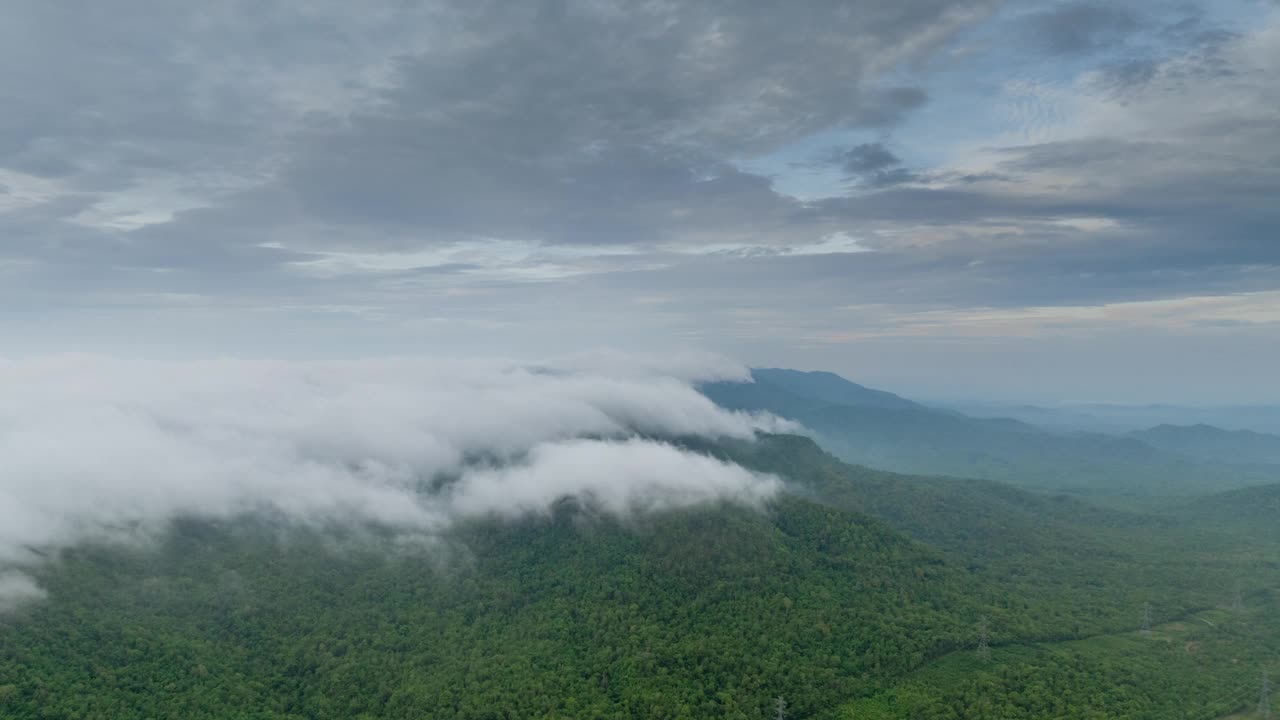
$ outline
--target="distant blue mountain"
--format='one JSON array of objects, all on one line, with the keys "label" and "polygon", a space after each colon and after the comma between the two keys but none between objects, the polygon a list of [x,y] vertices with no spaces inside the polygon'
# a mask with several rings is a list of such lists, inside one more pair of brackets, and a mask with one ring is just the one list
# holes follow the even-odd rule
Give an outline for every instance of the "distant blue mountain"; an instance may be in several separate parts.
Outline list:
[{"label": "distant blue mountain", "polygon": [[751,370],[752,382],[719,382],[702,385],[701,392],[721,406],[733,410],[766,411],[797,421],[811,430],[824,447],[846,461],[898,472],[994,479],[1029,488],[1094,495],[1189,495],[1280,481],[1280,466],[1257,465],[1253,460],[1229,464],[1222,459],[1156,446],[1134,436],[1076,432],[1052,432],[1011,418],[974,418],[955,411],[930,407],[888,392],[862,386],[833,373],[769,368]]},{"label": "distant blue mountain", "polygon": [[1111,404],[1076,404],[1047,407],[1028,405],[1014,405],[971,399],[967,401],[944,401],[941,405],[975,417],[1011,417],[1052,430],[1118,433],[1130,433],[1162,425],[1182,426],[1204,424],[1226,430],[1250,430],[1280,436],[1280,405],[1247,405],[1183,406],[1163,404],[1133,405]]},{"label": "distant blue mountain", "polygon": [[872,389],[848,380],[832,372],[820,371],[804,371],[776,368],[759,368],[751,370],[751,374],[757,385],[780,388],[794,395],[825,404],[838,404],[865,407],[875,407],[899,409],[922,409],[922,405],[887,391]]},{"label": "distant blue mountain", "polygon": [[1228,430],[1205,424],[1183,426],[1164,424],[1145,430],[1131,433],[1130,435],[1152,446],[1207,460],[1237,463],[1267,463],[1280,464],[1280,436],[1246,430]]}]

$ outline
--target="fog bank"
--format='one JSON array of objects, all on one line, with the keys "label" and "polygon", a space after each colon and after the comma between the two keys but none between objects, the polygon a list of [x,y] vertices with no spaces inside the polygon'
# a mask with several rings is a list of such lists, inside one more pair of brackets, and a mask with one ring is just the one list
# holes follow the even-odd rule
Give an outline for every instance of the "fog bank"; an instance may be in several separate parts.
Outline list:
[{"label": "fog bank", "polygon": [[[156,529],[179,514],[225,517],[266,508],[298,522],[378,523],[411,532],[440,533],[462,517],[542,514],[559,498],[577,496],[606,512],[622,515],[722,501],[758,504],[778,490],[778,480],[664,443],[662,436],[751,437],[756,430],[789,429],[781,420],[722,411],[692,388],[691,381],[740,376],[742,370],[712,357],[701,369],[690,357],[664,362],[633,358],[611,374],[605,355],[553,363],[405,360],[317,363],[264,361],[155,362],[92,357],[60,357],[0,363],[0,608],[40,596],[42,591],[19,569],[39,561],[40,552],[131,529]],[[446,473],[458,479],[436,493],[423,490],[428,481]]]}]

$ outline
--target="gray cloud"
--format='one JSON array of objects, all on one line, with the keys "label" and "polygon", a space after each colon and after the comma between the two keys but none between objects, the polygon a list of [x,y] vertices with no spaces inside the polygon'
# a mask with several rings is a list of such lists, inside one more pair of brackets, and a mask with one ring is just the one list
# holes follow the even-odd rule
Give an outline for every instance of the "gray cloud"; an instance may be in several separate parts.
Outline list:
[{"label": "gray cloud", "polygon": [[1067,2],[1031,16],[1029,23],[1035,38],[1047,51],[1057,54],[1077,54],[1091,52],[1123,42],[1127,37],[1141,28],[1141,20],[1130,8],[1108,3],[1088,2]]},{"label": "gray cloud", "polygon": [[[1235,70],[1221,57],[1221,50],[1241,37],[1238,32],[1216,24],[1201,5],[1172,2],[1154,2],[1141,6],[1147,14],[1140,18],[1134,10],[1116,6],[1085,5],[1076,23],[1064,22],[1065,33],[1057,33],[1068,45],[1079,44],[1085,46],[1065,52],[1078,55],[1096,52],[1105,58],[1098,67],[1096,85],[1122,96],[1159,78],[1167,88],[1179,75],[1183,79],[1195,77],[1229,76]],[[1164,63],[1173,55],[1182,55],[1177,72],[1170,72]],[[1053,14],[1038,17],[1042,23]],[[1045,29],[1052,37],[1055,31],[1050,27]],[[1059,9],[1069,11],[1074,5]]]},{"label": "gray cloud", "polygon": [[[411,11],[391,4],[350,12],[338,3],[313,4],[304,11],[272,3],[199,12],[130,2],[104,14],[41,9],[19,19],[5,45],[10,65],[32,70],[9,75],[6,93],[23,110],[0,127],[0,167],[48,178],[50,197],[0,214],[0,262],[23,263],[26,272],[4,291],[11,307],[45,303],[119,308],[119,297],[202,296],[207,307],[306,302],[323,293],[326,305],[386,304],[389,293],[350,281],[299,277],[294,269],[331,251],[400,252],[498,237],[547,244],[792,244],[796,232],[815,239],[833,228],[803,229],[800,204],[774,192],[768,179],[737,170],[728,158],[777,146],[829,126],[880,127],[894,124],[926,100],[921,89],[880,83],[880,76],[899,63],[919,58],[992,3],[922,0],[894,5],[830,3],[797,8],[733,4],[650,6],[548,2],[521,6],[429,2]],[[426,270],[453,283],[485,268],[460,261]]]},{"label": "gray cloud", "polygon": [[[348,28],[334,8],[324,4],[298,21],[326,28],[324,34],[289,33],[282,8],[189,17],[172,8],[154,15],[139,7],[99,18],[38,13],[28,19],[37,37],[14,38],[29,64],[50,48],[85,43],[106,54],[93,30],[143,39],[67,87],[95,88],[93,96],[53,97],[28,85],[11,94],[110,118],[112,125],[74,126],[36,114],[8,134],[15,146],[10,167],[40,162],[68,172],[49,152],[96,165],[98,182],[85,169],[77,181],[99,187],[114,171],[118,188],[141,182],[143,171],[222,174],[255,190],[214,199],[215,210],[149,229],[172,243],[253,244],[266,232],[298,246],[311,238],[307,221],[398,228],[405,245],[475,236],[513,236],[572,242],[648,241],[671,237],[672,224],[693,232],[725,222],[721,209],[782,206],[762,179],[748,182],[725,162],[733,154],[766,150],[828,126],[889,126],[925,100],[921,89],[879,86],[877,76],[897,63],[917,57],[989,3],[917,0],[888,7],[875,3],[821,3],[795,9],[763,4],[628,5],[546,2],[521,5],[434,3],[414,17],[400,18],[386,7]],[[212,56],[234,44],[236,31],[256,39],[251,54],[232,64]],[[338,78],[308,97],[287,90],[292,82],[316,82],[326,69]],[[145,67],[153,75],[123,86],[110,75],[116,66]],[[390,31],[397,20],[420,23],[422,39]],[[336,60],[316,64],[326,42],[337,42]],[[381,56],[371,55],[369,46],[385,35],[391,39]],[[376,74],[376,81],[350,89],[363,75]],[[272,176],[264,189],[253,177]]]},{"label": "gray cloud", "polygon": [[831,160],[845,173],[846,179],[852,181],[862,188],[886,188],[916,181],[921,177],[917,172],[901,166],[902,160],[880,142],[859,144],[845,151],[836,153]]},{"label": "gray cloud", "polygon": [[841,159],[843,170],[852,175],[859,175],[867,173],[873,173],[900,164],[901,160],[880,143],[866,143],[854,147],[842,154]]},{"label": "gray cloud", "polygon": [[699,237],[761,226],[792,210],[793,203],[774,194],[766,180],[736,171],[725,160],[737,154],[764,151],[827,127],[890,125],[925,100],[920,89],[877,87],[874,68],[914,53],[915,43],[930,43],[956,21],[958,8],[925,1],[890,10],[871,3],[848,6],[820,4],[797,8],[713,4],[637,7],[621,14],[612,8],[571,5],[566,12],[472,13],[461,27],[472,43],[403,60],[383,102],[333,130],[307,134],[282,180],[304,211],[332,222],[411,226],[418,230],[416,242],[480,235],[581,243],[697,241]]}]

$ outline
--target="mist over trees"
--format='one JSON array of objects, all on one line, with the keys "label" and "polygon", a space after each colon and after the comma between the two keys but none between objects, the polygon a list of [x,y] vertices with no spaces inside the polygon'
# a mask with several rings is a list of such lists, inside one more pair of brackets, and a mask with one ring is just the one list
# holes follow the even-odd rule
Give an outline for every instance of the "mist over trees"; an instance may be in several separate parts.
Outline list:
[{"label": "mist over trees", "polygon": [[574,496],[617,516],[727,501],[757,506],[778,492],[780,480],[681,449],[669,440],[684,436],[750,438],[755,431],[787,425],[765,414],[731,413],[715,406],[677,375],[690,371],[707,377],[744,372],[717,361],[696,370],[677,357],[675,372],[637,360],[612,375],[590,369],[597,357],[569,358],[563,368],[491,361],[465,362],[391,361],[339,363],[248,362],[158,363],[80,357],[5,365],[0,390],[9,400],[0,411],[0,459],[6,467],[0,518],[0,598],[7,605],[42,594],[23,570],[58,549],[87,540],[145,541],[178,516],[229,518],[261,511],[300,525],[379,526],[428,539],[462,519],[547,514],[558,499]]}]

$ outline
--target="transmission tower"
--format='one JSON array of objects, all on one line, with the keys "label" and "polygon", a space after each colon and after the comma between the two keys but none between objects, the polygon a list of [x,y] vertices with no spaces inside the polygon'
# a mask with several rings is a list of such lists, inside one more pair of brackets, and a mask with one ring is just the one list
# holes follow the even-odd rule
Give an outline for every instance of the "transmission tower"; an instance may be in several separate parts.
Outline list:
[{"label": "transmission tower", "polygon": [[991,657],[991,651],[989,645],[989,629],[988,622],[986,617],[982,617],[979,622],[978,629],[978,642],[976,654],[979,660],[985,663],[990,661]]},{"label": "transmission tower", "polygon": [[1143,603],[1143,617],[1141,631],[1144,634],[1150,634],[1152,621],[1151,608],[1150,601]]},{"label": "transmission tower", "polygon": [[1232,603],[1231,608],[1235,611],[1243,610],[1243,604],[1241,584],[1238,579],[1235,583]]},{"label": "transmission tower", "polygon": [[1269,702],[1270,696],[1269,678],[1265,666],[1262,671],[1260,695],[1258,706],[1258,716],[1266,720],[1270,720],[1272,716]]},{"label": "transmission tower", "polygon": [[786,701],[780,696],[775,699],[775,713],[774,720],[785,720],[786,716]]}]

